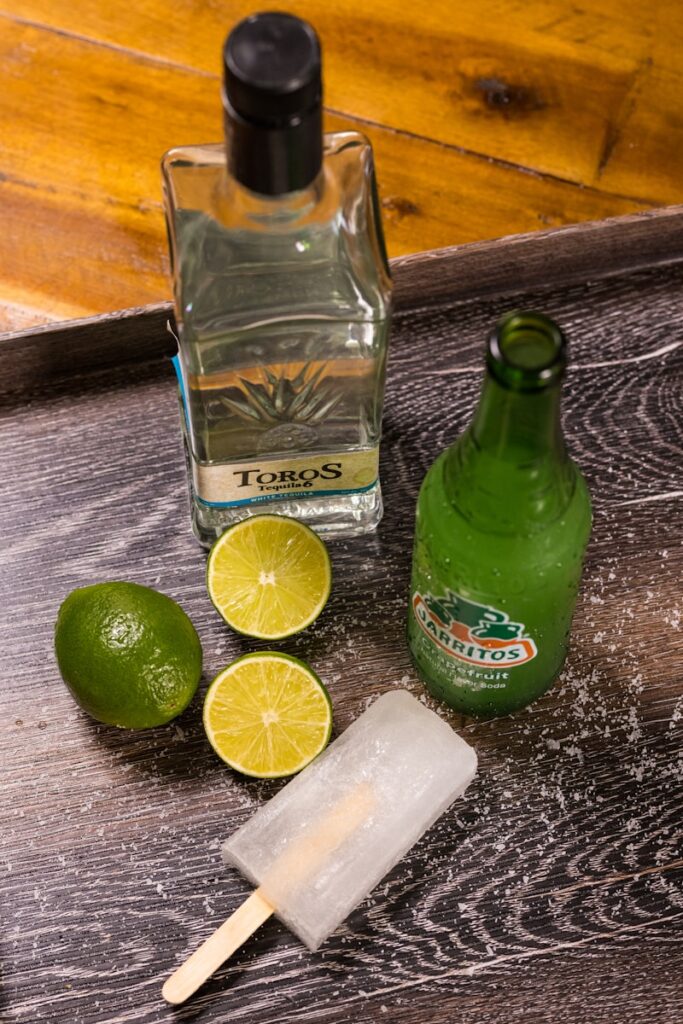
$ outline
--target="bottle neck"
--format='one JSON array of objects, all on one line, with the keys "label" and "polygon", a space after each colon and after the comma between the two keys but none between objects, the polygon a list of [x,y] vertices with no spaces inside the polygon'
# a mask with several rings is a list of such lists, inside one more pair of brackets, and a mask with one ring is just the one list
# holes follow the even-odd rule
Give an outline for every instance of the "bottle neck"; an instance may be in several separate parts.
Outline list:
[{"label": "bottle neck", "polygon": [[276,195],[269,195],[253,191],[245,186],[237,179],[232,176],[228,167],[222,190],[227,193],[232,209],[237,208],[247,218],[257,221],[269,221],[277,220],[288,221],[301,219],[320,202],[325,186],[324,177],[321,173],[307,187]]},{"label": "bottle neck", "polygon": [[560,422],[560,382],[532,392],[518,391],[505,387],[488,372],[472,424],[445,455],[444,482],[448,498],[470,522],[482,531],[503,534],[531,533],[543,528],[562,514],[570,502],[575,484],[575,470],[567,455]]},{"label": "bottle neck", "polygon": [[319,174],[323,157],[322,111],[319,106],[294,123],[280,126],[254,124],[242,118],[227,105],[224,118],[227,152],[227,161],[230,174],[247,189],[259,195],[277,197],[307,189]]},{"label": "bottle neck", "polygon": [[497,460],[521,466],[544,459],[563,460],[566,454],[560,419],[560,382],[532,392],[518,391],[502,386],[489,371],[486,377],[470,429],[472,441],[478,450]]},{"label": "bottle neck", "polygon": [[227,167],[216,185],[212,198],[213,214],[220,222],[230,226],[231,230],[240,229],[253,233],[281,234],[327,222],[336,214],[339,203],[338,187],[323,167],[315,180],[306,188],[276,196],[270,196],[253,192],[232,177]]}]

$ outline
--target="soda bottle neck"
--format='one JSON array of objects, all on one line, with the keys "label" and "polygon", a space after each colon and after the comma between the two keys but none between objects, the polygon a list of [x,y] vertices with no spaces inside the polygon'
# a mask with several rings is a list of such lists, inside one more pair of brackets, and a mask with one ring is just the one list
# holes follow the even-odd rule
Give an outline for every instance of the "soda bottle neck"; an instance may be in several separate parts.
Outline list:
[{"label": "soda bottle neck", "polygon": [[489,341],[486,358],[487,374],[472,424],[445,456],[444,482],[449,499],[467,519],[485,531],[509,534],[529,533],[542,528],[566,511],[576,484],[575,468],[567,456],[560,421],[560,385],[565,365],[565,340],[555,324],[539,314],[515,312],[500,322]]},{"label": "soda bottle neck", "polygon": [[511,390],[501,385],[489,370],[486,377],[470,430],[472,440],[476,448],[499,460],[522,465],[544,458],[564,460],[566,453],[560,419],[560,387],[558,383],[534,392],[523,392]]}]

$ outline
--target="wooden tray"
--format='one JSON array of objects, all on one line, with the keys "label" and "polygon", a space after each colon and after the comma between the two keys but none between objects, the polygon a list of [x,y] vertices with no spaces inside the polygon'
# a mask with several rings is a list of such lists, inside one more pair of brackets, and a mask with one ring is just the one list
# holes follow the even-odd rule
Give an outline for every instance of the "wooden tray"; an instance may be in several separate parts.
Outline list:
[{"label": "wooden tray", "polygon": [[235,655],[258,646],[231,634],[216,617],[204,589],[204,555],[190,534],[173,375],[165,307],[131,311],[3,338],[1,716],[3,742],[2,903],[8,1021],[68,1024],[191,1021],[281,1024],[288,1022],[573,1022],[647,1024],[680,1021],[683,1014],[683,881],[680,753],[683,689],[680,678],[681,470],[681,353],[683,341],[683,206],[634,217],[409,257],[395,263],[398,306],[391,351],[381,471],[387,512],[376,536],[331,545],[336,582],[329,606],[313,630],[281,647],[310,661],[330,686],[339,732],[379,693],[398,684],[423,695],[404,645],[404,625],[415,497],[428,464],[468,421],[480,385],[483,341],[495,317],[511,307],[536,306],[557,318],[569,334],[572,363],[566,384],[565,425],[569,447],[587,475],[594,499],[595,523],[567,668],[554,690],[523,713],[490,723],[451,718],[480,754],[480,776],[469,792],[315,956],[273,921],[185,1007],[172,1011],[160,998],[161,981],[242,899],[250,887],[219,861],[219,842],[278,788],[237,778],[215,758],[203,737],[199,699],[174,725],[138,734],[97,726],[76,708],[58,677],[51,648],[57,605],[71,588],[103,579],[128,578],[163,589],[186,607],[204,640],[206,682]]}]

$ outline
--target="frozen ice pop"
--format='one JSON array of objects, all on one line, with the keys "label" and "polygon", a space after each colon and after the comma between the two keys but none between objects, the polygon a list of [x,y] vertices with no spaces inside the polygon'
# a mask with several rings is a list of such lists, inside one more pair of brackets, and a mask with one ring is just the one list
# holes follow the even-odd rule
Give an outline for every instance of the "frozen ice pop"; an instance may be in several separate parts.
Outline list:
[{"label": "frozen ice pop", "polygon": [[[251,932],[273,912],[312,950],[316,950],[473,780],[478,761],[474,750],[450,728],[447,723],[404,690],[394,690],[378,698],[328,749],[286,786],[228,839],[222,848],[225,862],[235,866],[259,888],[233,918],[251,902],[256,917]],[[236,948],[233,932],[223,957],[203,975],[202,981]],[[173,1002],[168,988],[171,978],[164,988],[164,995]],[[214,962],[221,951],[216,943]]]},{"label": "frozen ice pop", "polygon": [[[265,805],[223,845],[223,858],[259,887],[279,918],[311,949],[315,951],[467,786],[475,775],[477,759],[473,749],[453,731],[447,723],[404,690],[396,690],[379,697],[327,750]],[[321,823],[345,802],[349,810],[362,808],[355,827],[336,844],[332,844],[319,855],[307,853]]]}]

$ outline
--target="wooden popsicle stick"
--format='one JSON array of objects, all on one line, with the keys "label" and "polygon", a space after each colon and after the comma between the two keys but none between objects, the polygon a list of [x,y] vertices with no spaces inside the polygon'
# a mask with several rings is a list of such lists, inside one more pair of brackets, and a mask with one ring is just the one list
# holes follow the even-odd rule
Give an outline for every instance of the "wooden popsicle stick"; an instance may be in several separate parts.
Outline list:
[{"label": "wooden popsicle stick", "polygon": [[[296,886],[364,822],[374,807],[375,797],[370,783],[360,783],[348,794],[312,829],[298,838],[276,863],[263,881],[267,884]],[[162,989],[162,995],[169,1003],[178,1004],[189,998],[275,911],[259,886],[247,899],[167,980]]]},{"label": "wooden popsicle stick", "polygon": [[288,847],[261,879],[261,888],[267,891],[296,888],[367,819],[375,804],[375,798],[371,783],[364,782],[356,785],[354,789],[340,800],[323,818]]},{"label": "wooden popsicle stick", "polygon": [[169,1003],[180,1004],[190,997],[219,967],[228,958],[273,914],[274,909],[262,894],[260,889],[256,889],[225,922],[206,939],[199,947],[167,980],[162,989],[162,995]]}]

